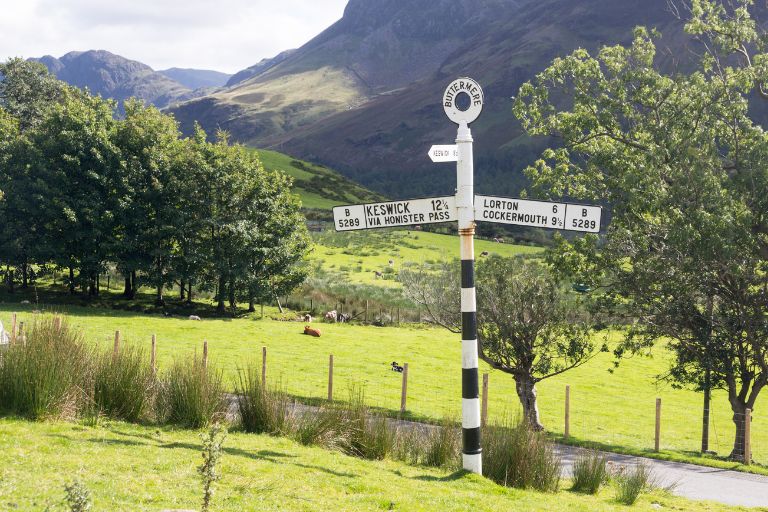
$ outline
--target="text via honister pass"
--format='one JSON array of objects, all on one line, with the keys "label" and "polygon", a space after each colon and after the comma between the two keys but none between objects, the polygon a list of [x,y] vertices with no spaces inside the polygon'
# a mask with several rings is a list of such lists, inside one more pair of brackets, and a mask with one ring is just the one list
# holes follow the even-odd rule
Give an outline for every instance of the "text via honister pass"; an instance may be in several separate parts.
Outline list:
[{"label": "text via honister pass", "polygon": [[346,206],[334,208],[334,220],[338,231],[378,228],[457,221],[457,213],[454,197],[441,197],[424,199]]},{"label": "text via honister pass", "polygon": [[476,220],[489,222],[545,228],[597,233],[600,229],[602,209],[600,207],[571,204],[496,197],[475,196]]}]

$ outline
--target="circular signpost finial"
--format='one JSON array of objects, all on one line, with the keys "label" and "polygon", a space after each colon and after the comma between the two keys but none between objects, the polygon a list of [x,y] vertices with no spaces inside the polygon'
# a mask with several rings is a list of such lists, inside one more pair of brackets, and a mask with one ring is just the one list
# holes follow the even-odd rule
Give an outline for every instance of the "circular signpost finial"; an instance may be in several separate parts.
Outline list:
[{"label": "circular signpost finial", "polygon": [[[470,78],[459,78],[451,83],[446,89],[443,98],[443,104],[445,112],[449,119],[455,123],[460,124],[464,123],[469,124],[475,121],[480,115],[482,111],[484,99],[482,89],[476,81]],[[457,104],[457,99],[465,94],[469,99],[469,107],[463,111]]]}]

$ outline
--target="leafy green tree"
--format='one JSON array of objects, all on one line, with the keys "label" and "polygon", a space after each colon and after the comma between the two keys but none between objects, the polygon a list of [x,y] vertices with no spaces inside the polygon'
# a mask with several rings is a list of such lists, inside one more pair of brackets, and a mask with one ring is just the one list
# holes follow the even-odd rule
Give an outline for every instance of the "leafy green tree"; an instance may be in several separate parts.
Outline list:
[{"label": "leafy green tree", "polygon": [[18,120],[20,129],[24,131],[37,125],[43,118],[46,111],[63,97],[67,86],[49,73],[46,67],[41,63],[17,58],[13,58],[0,64],[0,106]]},{"label": "leafy green tree", "polygon": [[44,246],[51,259],[61,266],[69,268],[70,292],[75,293],[75,269],[79,270],[80,283],[92,296],[98,292],[97,280],[109,256],[119,204],[116,188],[116,175],[119,171],[119,152],[113,141],[116,122],[113,118],[115,104],[70,88],[60,103],[54,104],[36,127],[28,132],[30,151],[26,158],[26,164],[32,185],[28,193],[35,202],[36,222],[41,227]]},{"label": "leafy green tree", "polygon": [[179,141],[180,134],[173,118],[163,114],[154,107],[145,107],[141,101],[134,99],[125,102],[125,118],[117,124],[114,133],[114,141],[120,153],[119,194],[121,199],[117,217],[118,230],[114,239],[114,253],[118,267],[126,277],[126,296],[132,299],[137,285],[135,276],[138,271],[142,272],[146,281],[156,289],[156,303],[161,306],[164,302],[163,293],[166,285],[173,282],[172,267],[172,257],[180,223],[181,183],[188,178],[183,174],[187,168],[179,169],[184,147]]},{"label": "leafy green tree", "polygon": [[[561,374],[586,363],[596,352],[591,333],[591,329],[573,295],[568,293],[542,263],[521,258],[492,257],[480,263],[477,272],[479,356],[492,367],[514,377],[518,397],[524,416],[533,429],[543,430],[537,403],[538,396],[536,385],[541,381]],[[430,269],[407,270],[400,273],[406,295],[427,309],[432,320],[454,332],[461,332],[460,302],[458,284],[460,280],[457,265],[446,264],[436,273]]]},{"label": "leafy green tree", "polygon": [[711,385],[725,388],[733,413],[735,436],[732,458],[743,458],[744,411],[754,408],[759,393],[768,383],[768,194],[768,139],[763,129],[750,118],[750,99],[764,94],[768,58],[766,40],[749,14],[750,0],[736,0],[728,8],[711,0],[694,0],[688,4],[690,20],[685,29],[702,43],[703,53],[690,64],[691,73],[664,73],[656,64],[656,35],[638,27],[632,45],[603,47],[595,57],[581,49],[564,58],[558,58],[534,80],[523,85],[513,109],[529,134],[560,137],[561,146],[545,151],[541,159],[527,170],[535,188],[543,197],[569,197],[609,203],[611,212],[610,225],[602,241],[593,236],[571,241],[560,238],[552,259],[558,266],[594,287],[606,286],[605,306],[624,309],[635,321],[616,353],[643,351],[659,340],[668,339],[677,356],[669,376],[679,382],[701,385],[707,372]]}]

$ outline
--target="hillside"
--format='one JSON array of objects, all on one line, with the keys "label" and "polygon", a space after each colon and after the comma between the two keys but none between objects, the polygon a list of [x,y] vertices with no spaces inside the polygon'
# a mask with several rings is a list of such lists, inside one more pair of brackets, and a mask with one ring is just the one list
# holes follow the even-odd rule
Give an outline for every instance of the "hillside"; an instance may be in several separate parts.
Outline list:
[{"label": "hillside", "polygon": [[157,71],[162,74],[181,84],[187,88],[193,90],[204,88],[213,88],[225,86],[232,75],[212,70],[205,70],[182,68],[169,68],[169,69]]},{"label": "hillside", "polygon": [[479,192],[514,193],[524,182],[518,171],[538,154],[538,148],[524,137],[511,112],[511,97],[516,94],[520,84],[545,67],[555,57],[579,47],[593,49],[608,43],[628,42],[636,25],[656,26],[664,35],[661,45],[679,49],[687,45],[681,26],[668,10],[666,0],[549,0],[538,2],[523,0],[402,1],[350,0],[342,19],[277,65],[225,91],[177,106],[174,111],[186,129],[197,119],[206,127],[219,126],[229,129],[238,140],[264,147],[279,145],[282,151],[330,166],[373,189],[393,197],[413,196],[453,192],[453,175],[443,166],[434,166],[426,157],[426,151],[434,143],[450,143],[455,137],[455,128],[445,119],[439,100],[446,84],[458,76],[473,76],[484,86],[487,103],[483,117],[472,127],[476,139],[477,183]]},{"label": "hillside", "polygon": [[190,88],[142,63],[102,50],[91,50],[82,52],[76,51],[70,52],[59,58],[49,56],[33,59],[46,65],[50,72],[62,81],[74,86],[88,89],[91,93],[116,100],[121,103],[131,97],[139,98],[160,108],[204,94],[204,91],[195,92]]},{"label": "hillside", "polygon": [[296,159],[274,151],[264,150],[257,150],[265,168],[284,172],[294,179],[294,190],[301,198],[303,207],[309,209],[329,210],[335,206],[346,204],[355,204],[383,200],[383,197],[353,182],[336,172],[325,167]]}]

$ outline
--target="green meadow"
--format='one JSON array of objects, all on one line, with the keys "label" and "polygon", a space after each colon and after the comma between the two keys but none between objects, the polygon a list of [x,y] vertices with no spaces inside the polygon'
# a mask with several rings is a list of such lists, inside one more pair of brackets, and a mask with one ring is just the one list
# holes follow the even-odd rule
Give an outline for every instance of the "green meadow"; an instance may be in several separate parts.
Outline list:
[{"label": "green meadow", "polygon": [[[353,387],[363,387],[369,404],[396,416],[399,412],[402,376],[390,370],[390,362],[409,363],[407,418],[430,421],[447,418],[459,421],[461,400],[460,337],[441,329],[412,325],[385,328],[346,324],[314,324],[322,330],[321,338],[304,336],[302,322],[259,319],[258,315],[234,319],[205,319],[199,322],[186,319],[80,307],[59,307],[72,324],[82,329],[88,339],[111,347],[116,329],[121,331],[123,343],[142,345],[148,353],[152,334],[157,334],[157,356],[161,369],[180,357],[201,357],[203,341],[208,341],[211,361],[225,372],[231,387],[238,370],[249,365],[261,365],[262,347],[267,347],[267,373],[270,384],[306,401],[326,399],[329,355],[334,354],[334,399],[345,400]],[[621,452],[650,455],[654,444],[655,398],[662,398],[661,453],[654,456],[675,460],[691,460],[721,467],[739,467],[736,463],[714,459],[700,460],[696,455],[700,440],[702,397],[696,392],[676,389],[656,379],[666,368],[667,355],[661,350],[651,356],[629,358],[613,371],[612,356],[603,352],[584,366],[539,384],[539,403],[544,424],[554,436],[561,437],[564,427],[564,386],[571,385],[571,442],[591,443]],[[520,413],[512,377],[481,364],[481,372],[489,374],[489,421]],[[725,393],[714,393],[711,448],[723,457],[729,454],[733,430]],[[768,417],[761,413],[765,397],[758,403],[752,427],[754,459],[768,466]],[[32,321],[30,306],[1,304],[0,321],[9,326],[12,311],[20,310],[19,321]],[[754,465],[751,470],[768,473],[767,468]],[[609,344],[618,333],[609,333]],[[606,334],[598,334],[598,346]],[[266,317],[275,312],[269,307]]]},{"label": "green meadow", "polygon": [[[594,497],[564,491],[554,494],[505,488],[476,475],[410,466],[389,460],[371,462],[316,448],[304,447],[288,439],[232,432],[226,439],[221,464],[222,480],[216,484],[212,510],[242,512],[274,510],[290,512],[323,511],[363,511],[396,510],[412,512],[440,512],[520,510],[530,512],[601,512],[629,510],[614,500],[612,488],[606,488]],[[0,510],[64,511],[64,485],[78,479],[90,492],[94,501],[94,510],[139,512],[172,509],[198,509],[202,492],[196,468],[201,462],[201,442],[196,432],[109,422],[94,427],[65,423],[33,423],[3,418],[0,422]],[[662,509],[695,512],[722,512],[748,509],[681,499],[660,490],[643,496],[631,509],[640,512]]]}]

